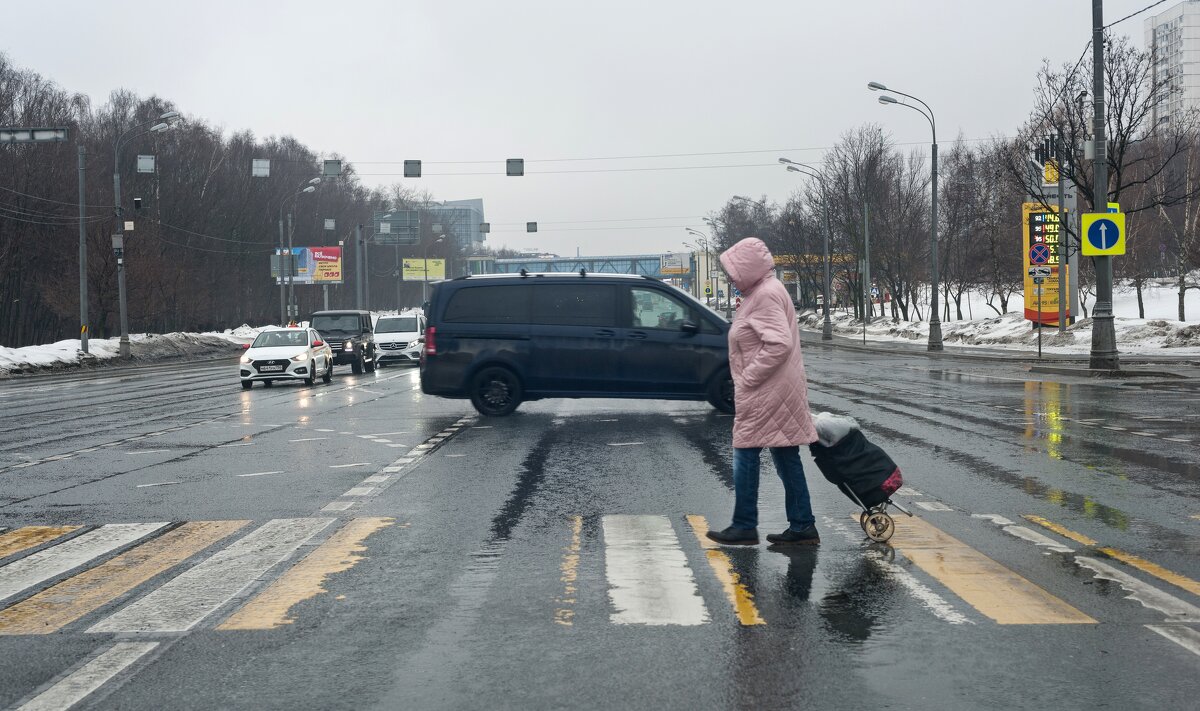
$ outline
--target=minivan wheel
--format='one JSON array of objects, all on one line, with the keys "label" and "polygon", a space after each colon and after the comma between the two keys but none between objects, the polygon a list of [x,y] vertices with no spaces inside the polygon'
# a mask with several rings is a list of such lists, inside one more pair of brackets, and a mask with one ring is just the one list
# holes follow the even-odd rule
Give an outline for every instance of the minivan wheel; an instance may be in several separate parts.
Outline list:
[{"label": "minivan wheel", "polygon": [[475,375],[471,383],[470,398],[473,405],[479,413],[485,416],[504,416],[513,412],[522,401],[522,388],[518,377],[507,368],[495,366],[485,368]]},{"label": "minivan wheel", "polygon": [[707,400],[714,408],[723,413],[734,414],[735,410],[734,403],[734,387],[732,378],[728,369],[722,369],[710,382],[707,393]]},{"label": "minivan wheel", "polygon": [[363,373],[364,369],[364,361],[361,353],[351,364],[353,374],[359,375]]}]

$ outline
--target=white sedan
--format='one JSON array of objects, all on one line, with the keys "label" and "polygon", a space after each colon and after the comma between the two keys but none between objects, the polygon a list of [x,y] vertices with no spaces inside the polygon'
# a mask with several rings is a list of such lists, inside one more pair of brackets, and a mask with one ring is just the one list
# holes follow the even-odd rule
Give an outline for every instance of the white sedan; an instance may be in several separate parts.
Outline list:
[{"label": "white sedan", "polygon": [[264,386],[271,386],[275,380],[304,380],[307,385],[313,385],[319,373],[323,382],[330,383],[333,375],[333,353],[318,332],[307,328],[273,328],[262,332],[249,344],[240,360],[239,373],[242,388],[251,389],[254,381],[263,381]]}]

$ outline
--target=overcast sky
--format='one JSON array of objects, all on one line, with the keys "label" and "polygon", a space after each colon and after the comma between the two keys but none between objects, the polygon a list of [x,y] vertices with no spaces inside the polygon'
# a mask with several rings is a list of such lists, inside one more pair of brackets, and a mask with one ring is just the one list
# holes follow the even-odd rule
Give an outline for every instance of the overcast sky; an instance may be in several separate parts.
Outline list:
[{"label": "overcast sky", "polygon": [[[929,144],[929,125],[913,110],[881,106],[865,84],[873,79],[924,99],[937,113],[940,142],[1011,134],[1027,116],[1037,70],[1045,57],[1057,64],[1076,61],[1091,36],[1091,0],[897,0],[734,2],[643,0],[637,2],[386,0],[208,0],[204,2],[61,0],[53,4],[6,2],[3,14],[10,60],[102,103],[116,87],[169,98],[186,114],[231,131],[249,130],[261,137],[290,134],[321,154],[340,153],[352,161],[369,184],[404,182],[442,199],[482,198],[492,227],[489,243],[575,255],[681,252],[687,226],[705,230],[702,219],[736,193],[784,202],[800,181],[776,162],[778,155],[814,162],[845,130],[877,121],[900,143]],[[1152,0],[1108,0],[1104,17],[1109,23],[1150,4]],[[403,181],[402,160],[423,159],[424,178]],[[1116,27],[1142,45],[1142,14]],[[505,177],[504,158],[526,158],[525,177]],[[525,234],[526,221],[538,221],[538,234]]]}]

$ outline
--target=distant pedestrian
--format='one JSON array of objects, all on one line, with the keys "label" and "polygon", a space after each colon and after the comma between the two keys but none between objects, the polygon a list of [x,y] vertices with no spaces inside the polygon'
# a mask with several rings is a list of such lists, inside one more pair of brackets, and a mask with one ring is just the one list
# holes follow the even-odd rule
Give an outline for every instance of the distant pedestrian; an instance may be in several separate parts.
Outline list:
[{"label": "distant pedestrian", "polygon": [[733,471],[735,502],[732,525],[720,531],[709,531],[707,537],[720,543],[734,545],[758,545],[758,492],[760,452],[768,446],[785,490],[785,507],[789,527],[780,534],[768,534],[767,541],[773,544],[815,544],[820,543],[798,447],[818,440],[808,406],[806,379],[794,306],[783,284],[774,275],[774,259],[765,244],[757,238],[745,238],[720,255],[721,264],[745,299],[728,335],[730,364],[735,391],[735,414],[733,430]]}]

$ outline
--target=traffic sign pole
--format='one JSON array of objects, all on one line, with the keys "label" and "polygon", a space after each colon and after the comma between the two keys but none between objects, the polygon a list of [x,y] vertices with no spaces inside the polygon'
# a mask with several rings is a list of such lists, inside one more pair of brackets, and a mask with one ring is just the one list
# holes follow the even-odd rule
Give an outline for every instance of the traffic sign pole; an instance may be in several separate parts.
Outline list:
[{"label": "traffic sign pole", "polygon": [[[1093,92],[1094,180],[1093,209],[1107,208],[1108,188],[1107,152],[1104,98],[1105,86],[1103,0],[1092,0],[1093,28]],[[1114,318],[1112,311],[1112,285],[1113,277],[1111,256],[1099,256],[1094,258],[1096,277],[1096,302],[1092,313],[1093,321],[1090,367],[1094,369],[1119,370],[1119,360],[1116,346]]]}]

